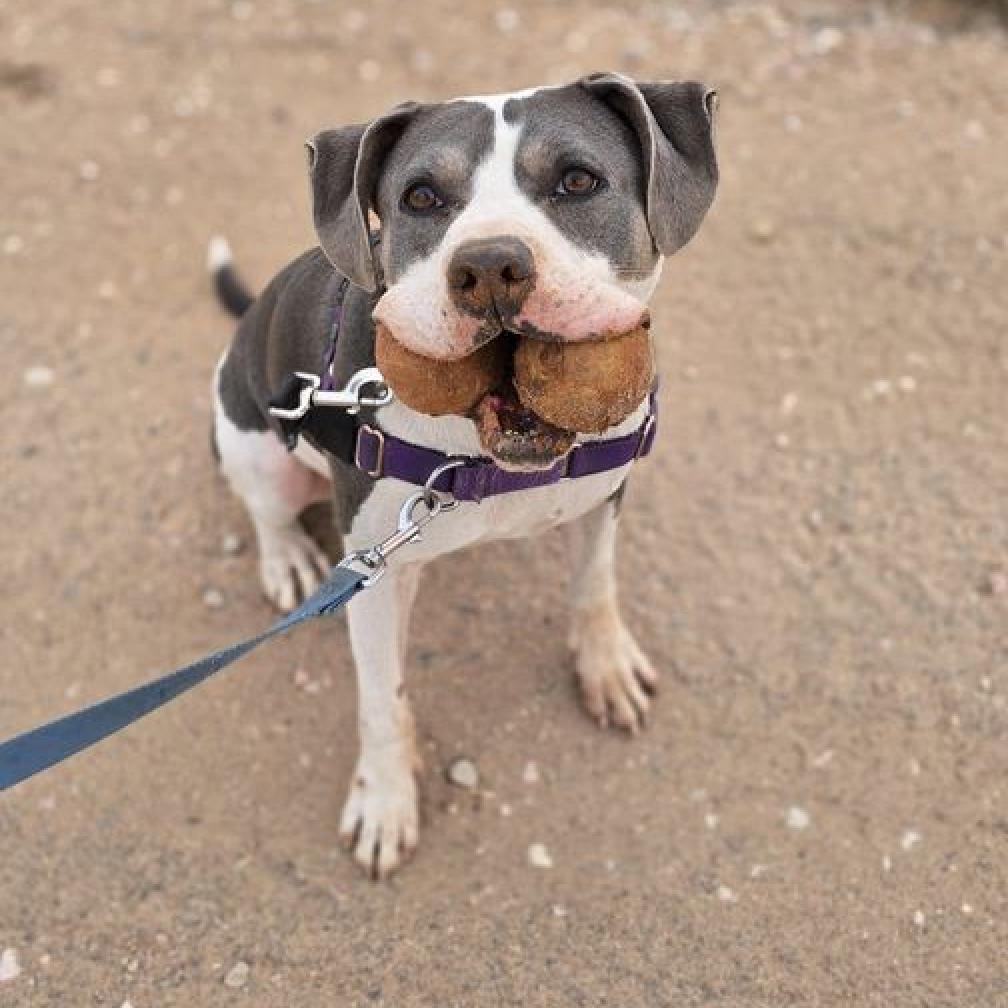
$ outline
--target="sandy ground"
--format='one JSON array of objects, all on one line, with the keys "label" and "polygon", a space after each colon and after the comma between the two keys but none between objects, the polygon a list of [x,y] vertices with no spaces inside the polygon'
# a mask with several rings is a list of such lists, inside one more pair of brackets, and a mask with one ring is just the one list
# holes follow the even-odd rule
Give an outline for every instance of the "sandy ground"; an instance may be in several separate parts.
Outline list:
[{"label": "sandy ground", "polygon": [[[201,259],[208,234],[224,229],[256,284],[311,242],[302,140],[320,127],[375,115],[395,100],[507,89],[612,67],[645,77],[700,76],[721,88],[723,188],[699,239],[668,267],[655,308],[664,376],[660,449],[631,482],[619,564],[628,618],[665,674],[652,727],[637,740],[598,731],[578,709],[564,639],[564,537],[452,557],[428,574],[418,608],[410,671],[426,758],[423,846],[415,863],[384,887],[366,883],[335,844],[337,818],[355,751],[354,690],[343,622],[307,627],[101,747],[0,797],[0,1006],[565,1006],[1008,1006],[1008,403],[1008,186],[1008,38],[985,8],[934,2],[895,7],[826,0],[772,4],[464,4],[170,3],[53,1],[0,6],[0,350],[0,604],[0,737],[119,690],[267,624],[250,547],[230,556],[221,543],[250,529],[207,452],[209,374],[230,330],[208,293]],[[443,771],[461,753],[477,761],[483,780],[478,796],[450,787]],[[531,843],[547,845],[552,869],[526,863]]]}]

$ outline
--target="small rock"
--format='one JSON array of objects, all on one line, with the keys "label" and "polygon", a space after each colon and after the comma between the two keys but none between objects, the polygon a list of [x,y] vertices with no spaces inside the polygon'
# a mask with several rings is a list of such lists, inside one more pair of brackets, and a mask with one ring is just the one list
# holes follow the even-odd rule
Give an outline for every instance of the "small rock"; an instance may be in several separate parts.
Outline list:
[{"label": "small rock", "polygon": [[523,781],[527,784],[538,784],[541,780],[541,775],[537,764],[533,761],[528,761],[523,770]]},{"label": "small rock", "polygon": [[755,218],[750,224],[749,231],[750,236],[753,240],[765,243],[772,241],[776,234],[776,229],[773,221],[766,217]]},{"label": "small rock", "polygon": [[965,915],[971,915],[973,912],[973,908],[971,904],[964,902],[961,907],[961,912]]},{"label": "small rock", "polygon": [[240,554],[243,550],[245,546],[244,540],[237,534],[230,533],[224,536],[221,545],[222,552],[226,555],[233,556]]},{"label": "small rock", "polygon": [[21,236],[16,234],[11,234],[6,237],[3,244],[3,250],[6,255],[14,255],[20,253],[24,246],[24,242]]},{"label": "small rock", "polygon": [[5,948],[0,955],[0,982],[11,981],[18,977],[21,972],[17,951],[13,948]]},{"label": "small rock", "polygon": [[202,600],[206,607],[214,609],[221,608],[224,603],[224,597],[221,591],[215,588],[211,587],[203,591]]},{"label": "small rock", "polygon": [[804,809],[797,806],[793,806],[788,809],[786,817],[787,828],[797,831],[805,830],[810,824],[810,814]]},{"label": "small rock", "polygon": [[704,818],[705,826],[710,830],[715,830],[719,824],[719,817],[716,813],[710,812],[705,814]]},{"label": "small rock", "polygon": [[921,842],[922,836],[917,830],[911,829],[906,829],[901,838],[901,846],[904,851],[909,851],[916,847]]},{"label": "small rock", "polygon": [[511,816],[513,813],[513,809],[511,805],[506,803],[502,803],[499,807],[499,813],[501,816],[506,818]]},{"label": "small rock", "polygon": [[463,757],[455,760],[450,764],[447,770],[447,779],[455,786],[468,790],[475,790],[479,783],[479,772],[477,766],[472,760]]},{"label": "small rock", "polygon": [[553,865],[553,860],[546,846],[540,843],[534,843],[528,846],[527,855],[527,859],[529,864],[534,867],[541,868],[551,868]]},{"label": "small rock", "polygon": [[884,855],[882,859],[882,867],[883,871],[888,872],[892,871],[892,858],[888,855]]},{"label": "small rock", "polygon": [[249,966],[246,962],[239,960],[229,969],[224,978],[224,985],[233,989],[239,989],[244,987],[247,983],[249,975]]},{"label": "small rock", "polygon": [[569,911],[563,904],[553,904],[552,911],[554,916],[560,918],[564,918],[568,916]]},{"label": "small rock", "polygon": [[968,140],[975,142],[983,141],[987,137],[987,132],[983,123],[977,120],[971,120],[966,123],[964,130],[964,134]]},{"label": "small rock", "polygon": [[87,181],[93,181],[98,178],[100,171],[100,167],[97,162],[90,160],[86,160],[80,163],[78,171],[81,179]]},{"label": "small rock", "polygon": [[365,59],[358,66],[358,74],[361,80],[365,82],[372,83],[376,81],[380,78],[382,71],[381,63],[373,59]]},{"label": "small rock", "polygon": [[990,571],[987,575],[981,587],[982,593],[992,596],[999,596],[1008,593],[1008,572],[999,569]]},{"label": "small rock", "polygon": [[520,20],[520,16],[516,10],[509,8],[502,8],[496,11],[494,19],[497,26],[500,31],[506,33],[512,32],[518,27]]},{"label": "small rock", "polygon": [[28,387],[35,388],[40,388],[49,386],[53,384],[55,377],[55,372],[51,368],[41,365],[36,365],[25,370],[23,377],[24,382]]},{"label": "small rock", "polygon": [[913,916],[914,924],[919,927],[923,927],[925,923],[925,914],[919,909],[914,912]]},{"label": "small rock", "polygon": [[726,885],[720,884],[717,889],[717,896],[720,901],[729,903],[733,903],[737,902],[737,895],[731,888]]},{"label": "small rock", "polygon": [[826,26],[817,31],[812,40],[812,51],[818,55],[826,55],[838,49],[845,42],[845,36],[842,31],[834,27]]}]

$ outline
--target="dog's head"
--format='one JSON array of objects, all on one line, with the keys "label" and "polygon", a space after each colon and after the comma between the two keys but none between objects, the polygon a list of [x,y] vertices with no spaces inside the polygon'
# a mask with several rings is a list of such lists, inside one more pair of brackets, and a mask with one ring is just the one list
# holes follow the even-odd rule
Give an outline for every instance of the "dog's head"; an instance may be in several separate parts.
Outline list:
[{"label": "dog's head", "polygon": [[712,133],[715,94],[697,82],[636,83],[616,74],[597,74],[566,86],[432,104],[406,103],[370,123],[321,132],[309,145],[315,221],[321,245],[334,266],[364,289],[377,289],[376,268],[369,240],[369,215],[374,213],[381,222],[380,266],[387,287],[373,313],[411,351],[445,360],[461,358],[506,330],[565,342],[595,339],[648,323],[646,304],[658,280],[663,256],[674,253],[694,235],[712,201],[718,176]]}]

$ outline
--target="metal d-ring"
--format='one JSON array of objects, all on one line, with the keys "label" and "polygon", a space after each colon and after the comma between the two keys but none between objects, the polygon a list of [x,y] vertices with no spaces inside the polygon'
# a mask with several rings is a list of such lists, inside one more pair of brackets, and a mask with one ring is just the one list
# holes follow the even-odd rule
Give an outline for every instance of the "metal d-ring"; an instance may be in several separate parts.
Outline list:
[{"label": "metal d-ring", "polygon": [[437,500],[440,504],[442,510],[449,510],[458,506],[459,502],[450,491],[440,491],[434,489],[434,484],[443,473],[458,468],[467,466],[471,460],[465,457],[453,457],[447,462],[435,468],[428,477],[424,484],[424,498],[429,508],[432,501]]}]

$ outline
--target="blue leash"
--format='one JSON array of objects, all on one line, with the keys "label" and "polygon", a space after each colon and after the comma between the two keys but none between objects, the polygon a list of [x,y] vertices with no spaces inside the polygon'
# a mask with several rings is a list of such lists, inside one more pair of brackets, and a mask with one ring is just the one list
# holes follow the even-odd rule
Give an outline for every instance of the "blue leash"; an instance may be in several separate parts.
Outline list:
[{"label": "blue leash", "polygon": [[[351,553],[332,569],[329,579],[301,605],[261,634],[221,649],[163,677],[16,736],[0,744],[0,792],[11,787],[106,738],[196,686],[267,641],[313,619],[339,611],[360,591],[370,586],[385,573],[387,559],[395,551],[419,538],[424,527],[441,513],[458,506],[450,494],[443,494],[426,487],[406,499],[401,508],[396,531],[370,549]],[[432,484],[443,471],[464,464],[464,460],[453,460],[435,471],[428,482]],[[422,504],[426,512],[415,517],[416,508]]]},{"label": "blue leash", "polygon": [[369,582],[372,575],[343,566],[336,566],[325,584],[299,607],[260,634],[221,649],[165,676],[18,735],[0,744],[0,791],[7,789],[100,741],[160,707],[222,670],[265,642],[313,619],[338,611]]}]

